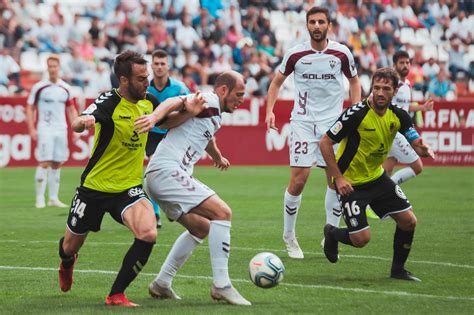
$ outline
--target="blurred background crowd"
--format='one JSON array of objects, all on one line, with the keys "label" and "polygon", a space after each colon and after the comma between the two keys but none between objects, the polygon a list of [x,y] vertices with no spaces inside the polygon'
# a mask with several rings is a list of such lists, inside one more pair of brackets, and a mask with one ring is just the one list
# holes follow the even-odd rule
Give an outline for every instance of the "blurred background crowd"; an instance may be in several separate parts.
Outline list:
[{"label": "blurred background crowd", "polygon": [[[450,99],[474,95],[474,0],[365,0],[347,1],[325,0],[200,0],[109,0],[105,1],[93,0],[0,0],[0,95],[26,94],[33,84],[45,76],[46,57],[54,52],[61,56],[62,78],[73,86],[75,95],[94,97],[100,92],[118,85],[110,70],[114,56],[127,48],[145,54],[150,61],[152,52],[160,47],[170,54],[171,75],[185,82],[191,91],[208,88],[220,72],[231,69],[241,72],[247,79],[247,95],[264,96],[284,53],[291,47],[309,38],[305,26],[306,10],[316,5],[330,9],[333,25],[329,38],[345,44],[351,49],[357,64],[364,94],[369,93],[370,77],[377,67],[392,67],[392,55],[399,49],[407,50],[412,58],[412,67],[408,78],[412,84],[414,101],[428,97]],[[287,79],[280,98],[293,98],[293,84]]]}]

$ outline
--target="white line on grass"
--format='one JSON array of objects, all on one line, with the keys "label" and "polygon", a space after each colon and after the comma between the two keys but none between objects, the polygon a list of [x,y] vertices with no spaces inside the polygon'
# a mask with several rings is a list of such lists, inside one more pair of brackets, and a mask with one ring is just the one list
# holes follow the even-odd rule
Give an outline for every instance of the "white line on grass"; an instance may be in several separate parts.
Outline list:
[{"label": "white line on grass", "polygon": [[[352,288],[323,285],[312,285],[288,283],[282,283],[279,285],[283,286],[308,289],[322,289],[355,292],[360,293],[389,295],[418,298],[441,299],[451,300],[474,301],[474,297],[448,296],[443,296],[426,294],[414,293],[402,291],[373,290],[361,288]],[[10,266],[0,266],[0,270],[18,270],[41,271],[50,271],[57,272],[58,268],[32,267]],[[117,271],[99,270],[81,270],[75,269],[74,273],[84,273],[107,274],[115,275]],[[189,279],[212,280],[212,277],[206,276],[177,275],[176,277]],[[141,272],[140,275],[145,276],[150,276],[155,277],[157,274]],[[232,281],[246,283],[250,280],[240,279],[232,279]]]},{"label": "white line on grass", "polygon": [[[409,263],[413,263],[451,267],[471,269],[474,269],[474,265],[459,264],[447,262],[423,261],[409,259]],[[341,254],[340,257],[345,258],[363,259],[372,260],[390,261],[393,259],[389,258],[376,256],[358,255],[347,255]],[[265,251],[286,253],[286,250],[277,249],[261,248],[234,247],[232,248],[233,250],[252,251],[256,252]],[[28,241],[16,240],[0,240],[0,243],[46,243],[57,244],[59,241],[33,240]],[[87,242],[87,245],[95,246],[106,245],[112,245],[129,246],[131,243],[119,242]],[[318,256],[323,256],[323,254],[319,252],[306,252],[305,250],[305,254],[313,255]],[[171,247],[171,245],[159,244],[159,243],[154,246],[163,247]]]}]

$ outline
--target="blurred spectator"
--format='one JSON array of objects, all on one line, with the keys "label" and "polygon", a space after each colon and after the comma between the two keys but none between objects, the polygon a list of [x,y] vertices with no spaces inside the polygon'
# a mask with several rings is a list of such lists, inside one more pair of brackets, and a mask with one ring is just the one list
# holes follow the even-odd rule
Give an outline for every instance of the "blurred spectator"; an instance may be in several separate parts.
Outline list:
[{"label": "blurred spectator", "polygon": [[423,26],[418,19],[410,5],[410,0],[401,0],[400,4],[400,8],[402,13],[402,18],[403,24],[404,26],[408,26],[415,29],[423,27]]},{"label": "blurred spectator", "polygon": [[442,26],[443,30],[445,30],[448,28],[450,19],[449,10],[447,3],[446,5],[447,0],[440,0],[432,2],[428,5],[429,7],[429,11],[434,19],[436,20],[438,24]]},{"label": "blurred spectator", "polygon": [[95,44],[97,40],[101,37],[101,34],[102,30],[100,26],[100,22],[98,17],[93,17],[91,22],[91,26],[89,29],[88,33],[90,34],[92,42],[92,44]]},{"label": "blurred spectator", "polygon": [[255,96],[259,96],[258,90],[259,86],[257,81],[255,79],[251,74],[247,67],[243,67],[242,74],[245,79],[246,84],[245,93],[245,97]]},{"label": "blurred spectator", "polygon": [[438,73],[439,73],[440,69],[439,65],[438,64],[433,57],[430,57],[426,63],[424,63],[422,67],[425,79],[428,82],[435,78]]},{"label": "blurred spectator", "polygon": [[238,4],[231,2],[230,6],[225,11],[224,9],[220,17],[224,22],[225,27],[228,28],[232,25],[235,27],[237,33],[242,33],[242,27],[240,10]]},{"label": "blurred spectator", "polygon": [[360,30],[364,30],[368,25],[375,25],[375,16],[371,15],[370,11],[368,9],[365,5],[362,5],[359,11],[359,16],[358,14],[357,20],[358,26]]},{"label": "blurred spectator", "polygon": [[122,26],[126,23],[126,17],[125,13],[121,10],[121,6],[119,4],[112,13],[106,16],[105,23],[105,31],[108,38],[108,42],[107,47],[113,51],[117,51],[121,48],[120,45],[119,38]]},{"label": "blurred spectator", "polygon": [[94,58],[100,61],[106,62],[110,65],[111,65],[113,60],[113,56],[109,49],[105,46],[106,44],[106,40],[103,36],[96,41],[96,45],[93,49]]},{"label": "blurred spectator", "polygon": [[192,49],[195,44],[200,40],[200,38],[198,34],[191,24],[191,16],[187,15],[183,17],[183,24],[178,27],[177,26],[176,35],[176,42],[177,40],[179,46],[183,49]]},{"label": "blurred spectator", "polygon": [[110,78],[110,73],[109,66],[107,63],[99,62],[96,64],[95,71],[90,72],[91,74],[87,89],[87,95],[97,95],[103,92],[108,91],[112,89]]},{"label": "blurred spectator", "polygon": [[181,73],[182,71],[182,79],[183,83],[187,86],[191,93],[193,93],[197,92],[198,88],[197,84],[194,79],[192,73],[194,72],[193,71],[190,66],[186,65],[182,68]]},{"label": "blurred spectator", "polygon": [[389,43],[387,49],[381,53],[378,64],[379,67],[384,67],[393,68],[393,56],[395,53],[396,52],[395,47],[393,43]]},{"label": "blurred spectator", "polygon": [[427,84],[424,79],[424,73],[422,68],[420,64],[414,60],[412,60],[409,72],[407,76],[408,81],[411,82],[411,86],[412,84],[414,90],[422,91],[424,95],[427,89]]},{"label": "blurred spectator", "polygon": [[452,81],[448,78],[447,74],[444,69],[441,69],[436,77],[429,83],[428,92],[430,93],[430,97],[436,100],[449,98],[454,100],[457,96],[456,91],[456,87]]},{"label": "blurred spectator", "polygon": [[82,88],[84,88],[88,81],[87,75],[88,69],[88,65],[86,61],[81,57],[80,51],[78,47],[74,47],[72,51],[72,58],[65,64],[64,75],[64,80],[72,85],[79,86]]},{"label": "blurred spectator", "polygon": [[362,50],[360,54],[358,59],[359,59],[360,70],[361,74],[365,73],[370,75],[375,72],[376,68],[376,63],[374,55],[370,49],[370,47],[366,45],[362,47]]},{"label": "blurred spectator", "polygon": [[464,57],[465,51],[464,47],[461,42],[458,38],[454,38],[451,42],[451,46],[448,52],[449,56],[449,69],[452,78],[455,83],[458,77],[458,73],[464,73],[468,78],[474,79],[474,74],[470,73],[469,69],[469,65],[466,64]]},{"label": "blurred spectator", "polygon": [[387,49],[387,48],[390,43],[394,44],[396,49],[400,47],[400,43],[398,39],[395,37],[394,33],[394,29],[390,21],[386,20],[383,24],[382,30],[378,33],[379,41],[382,49]]},{"label": "blurred spectator", "polygon": [[77,47],[82,58],[87,61],[92,61],[94,58],[94,48],[92,44],[91,36],[89,33],[85,33],[81,42]]},{"label": "blurred spectator", "polygon": [[469,45],[473,42],[474,25],[472,25],[471,21],[466,17],[465,12],[461,10],[457,14],[455,18],[451,20],[449,28],[447,31],[447,38],[449,39],[454,36],[460,38],[464,44]]},{"label": "blurred spectator", "polygon": [[15,93],[19,92],[24,91],[20,83],[20,67],[16,62],[10,55],[6,48],[0,48],[0,85],[5,86],[3,87],[9,88],[10,80],[13,80],[15,84]]}]

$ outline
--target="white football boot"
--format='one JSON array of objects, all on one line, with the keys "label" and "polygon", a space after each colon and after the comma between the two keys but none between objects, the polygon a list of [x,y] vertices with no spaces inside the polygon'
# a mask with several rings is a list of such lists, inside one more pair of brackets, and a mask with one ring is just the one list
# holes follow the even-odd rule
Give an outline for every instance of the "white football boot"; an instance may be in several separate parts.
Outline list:
[{"label": "white football boot", "polygon": [[211,291],[211,295],[212,299],[217,300],[215,301],[222,300],[228,302],[229,304],[236,305],[243,305],[247,306],[251,305],[251,302],[250,302],[241,296],[239,292],[231,285],[227,286],[223,288],[218,288],[213,285],[212,286]]},{"label": "white football boot", "polygon": [[304,255],[302,251],[296,238],[288,239],[284,237],[283,237],[289,257],[295,259],[303,259],[304,257]]},{"label": "white football boot", "polygon": [[163,287],[158,284],[154,281],[149,285],[149,293],[153,298],[160,299],[170,299],[181,300],[181,297],[177,295],[171,287],[169,288]]}]

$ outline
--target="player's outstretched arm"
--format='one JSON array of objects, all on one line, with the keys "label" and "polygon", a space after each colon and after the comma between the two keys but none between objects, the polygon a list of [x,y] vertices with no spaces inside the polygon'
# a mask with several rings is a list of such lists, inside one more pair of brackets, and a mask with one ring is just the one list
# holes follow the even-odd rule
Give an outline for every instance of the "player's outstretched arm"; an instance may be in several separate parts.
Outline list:
[{"label": "player's outstretched arm", "polygon": [[349,80],[350,88],[350,94],[351,104],[355,104],[361,101],[361,92],[362,94],[360,80],[358,75],[357,75],[354,77],[347,80]]},{"label": "player's outstretched arm", "polygon": [[35,141],[37,140],[37,131],[34,122],[35,112],[35,108],[34,110],[33,106],[27,105],[26,108],[26,120],[30,136],[34,142]]},{"label": "player's outstretched arm", "polygon": [[321,152],[326,163],[329,173],[334,179],[337,190],[339,194],[344,196],[348,195],[353,192],[353,188],[351,184],[341,173],[337,164],[334,152],[333,145],[337,142],[335,142],[326,135],[324,135],[320,141],[320,146]]},{"label": "player's outstretched arm", "polygon": [[434,102],[432,99],[428,99],[424,104],[420,105],[419,106],[417,102],[412,103],[409,107],[409,111],[412,112],[420,111],[424,112],[428,111],[432,111],[434,107]]},{"label": "player's outstretched arm", "polygon": [[214,161],[214,165],[221,170],[226,170],[230,167],[230,163],[226,158],[222,156],[221,152],[217,146],[215,139],[214,137],[212,140],[210,140],[205,150],[211,156]]},{"label": "player's outstretched arm", "polygon": [[435,157],[435,155],[431,147],[423,142],[422,138],[419,138],[411,142],[411,145],[417,154],[421,157],[430,157],[434,159]]},{"label": "player's outstretched arm", "polygon": [[184,109],[178,112],[174,112],[170,113],[164,121],[158,126],[162,129],[169,129],[174,128],[180,125],[189,119],[196,116],[200,113],[207,108],[207,104],[205,100],[201,94],[199,90],[190,101],[184,96],[179,96],[182,98],[183,102]]},{"label": "player's outstretched arm", "polygon": [[80,115],[82,116],[77,116],[72,123],[72,128],[75,132],[79,133],[92,128],[95,126],[95,121],[96,123],[95,117],[92,115]]},{"label": "player's outstretched arm", "polygon": [[278,130],[275,124],[275,116],[273,112],[273,109],[275,105],[276,100],[277,100],[280,89],[287,76],[283,75],[279,70],[277,72],[269,87],[267,97],[266,115],[265,122],[267,126],[267,132],[271,129]]}]

